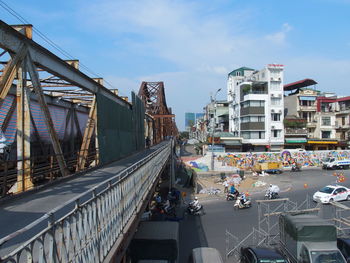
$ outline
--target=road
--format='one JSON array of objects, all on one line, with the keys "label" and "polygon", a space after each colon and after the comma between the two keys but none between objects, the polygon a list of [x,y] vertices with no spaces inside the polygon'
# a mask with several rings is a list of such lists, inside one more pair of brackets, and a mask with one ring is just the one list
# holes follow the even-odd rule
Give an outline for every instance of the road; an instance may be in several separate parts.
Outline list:
[{"label": "road", "polygon": [[[250,209],[233,210],[233,202],[224,201],[223,197],[202,201],[206,214],[202,216],[193,217],[189,217],[181,223],[181,241],[180,250],[181,248],[180,262],[185,262],[190,253],[191,249],[195,247],[206,246],[217,248],[225,259],[226,251],[225,234],[226,230],[237,236],[240,240],[244,238],[252,232],[252,228],[258,226],[258,212],[256,200],[264,198],[261,190],[261,193],[255,193],[252,197],[253,205]],[[307,195],[312,196],[313,193],[325,185],[335,182],[336,177],[332,176],[334,171],[326,171],[318,168],[306,169],[300,172],[293,173],[286,171],[280,175],[274,175],[261,180],[278,184],[284,192],[279,194],[281,198],[288,197],[291,201],[300,203],[304,201]],[[347,179],[342,185],[350,187],[350,170],[342,171]],[[228,259],[228,262],[233,262],[232,259]],[[307,188],[304,188],[304,184],[307,184]]]}]

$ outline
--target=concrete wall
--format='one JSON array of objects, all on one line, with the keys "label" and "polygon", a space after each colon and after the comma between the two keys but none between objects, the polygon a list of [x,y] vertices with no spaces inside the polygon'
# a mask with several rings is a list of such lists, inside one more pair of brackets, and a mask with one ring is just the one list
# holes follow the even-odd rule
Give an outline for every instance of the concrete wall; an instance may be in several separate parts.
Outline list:
[{"label": "concrete wall", "polygon": [[[281,152],[267,152],[251,153],[247,152],[231,153],[216,153],[214,161],[215,171],[235,171],[237,168],[242,169],[249,169],[251,166],[260,161],[275,161],[282,162],[284,167],[291,167],[291,159],[295,159],[304,167],[320,167],[322,158],[333,157],[340,159],[350,159],[350,151],[346,150],[334,151],[310,151],[298,152],[285,150]],[[211,157],[211,153],[209,153],[204,156],[197,159],[192,159],[191,161],[187,161],[186,164],[192,167],[197,171],[207,171],[210,166]]]}]

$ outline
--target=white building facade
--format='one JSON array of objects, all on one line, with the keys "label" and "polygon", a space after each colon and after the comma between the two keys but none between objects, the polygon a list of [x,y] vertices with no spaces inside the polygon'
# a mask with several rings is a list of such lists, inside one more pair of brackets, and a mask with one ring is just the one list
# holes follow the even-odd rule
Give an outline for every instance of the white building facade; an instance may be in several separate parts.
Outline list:
[{"label": "white building facade", "polygon": [[284,113],[283,80],[283,65],[277,64],[270,64],[260,71],[244,67],[235,70],[228,74],[227,95],[227,99],[229,102],[229,131],[238,137],[242,137],[243,151],[278,151],[282,149],[284,144],[284,125],[283,127]]}]

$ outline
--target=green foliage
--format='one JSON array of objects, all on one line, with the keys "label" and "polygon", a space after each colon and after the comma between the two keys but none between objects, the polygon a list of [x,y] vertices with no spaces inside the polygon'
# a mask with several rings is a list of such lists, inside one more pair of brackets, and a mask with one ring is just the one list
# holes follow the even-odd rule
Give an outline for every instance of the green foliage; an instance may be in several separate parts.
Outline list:
[{"label": "green foliage", "polygon": [[242,90],[243,94],[246,94],[250,92],[252,87],[250,86],[252,85],[247,85],[243,87]]},{"label": "green foliage", "polygon": [[302,120],[292,120],[284,119],[284,126],[287,128],[305,128],[306,126],[306,121],[301,119]]},{"label": "green foliage", "polygon": [[182,139],[189,139],[189,132],[187,131],[182,131],[184,132],[180,132],[179,138]]}]

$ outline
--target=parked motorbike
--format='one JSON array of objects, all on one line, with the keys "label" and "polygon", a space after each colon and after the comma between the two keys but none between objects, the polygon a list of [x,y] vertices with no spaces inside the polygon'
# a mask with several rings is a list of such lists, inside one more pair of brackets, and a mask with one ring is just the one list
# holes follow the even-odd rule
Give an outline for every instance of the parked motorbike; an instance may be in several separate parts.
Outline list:
[{"label": "parked motorbike", "polygon": [[162,202],[164,203],[159,203],[157,206],[158,211],[163,214],[165,214],[169,216],[176,216],[175,205],[171,204],[169,203],[171,202]]},{"label": "parked motorbike", "polygon": [[251,201],[250,199],[246,199],[246,200],[243,205],[241,201],[241,196],[238,196],[236,201],[234,205],[234,208],[237,209],[247,208],[251,207],[252,203],[251,205]]},{"label": "parked motorbike", "polygon": [[278,197],[278,193],[276,192],[272,192],[269,190],[267,190],[265,194],[265,199],[269,200],[273,199],[277,199]]},{"label": "parked motorbike", "polygon": [[226,198],[227,201],[231,201],[236,200],[239,195],[239,193],[237,190],[233,193],[227,193]]},{"label": "parked motorbike", "polygon": [[201,215],[199,214],[203,213],[203,206],[201,204],[195,205],[191,202],[191,204],[190,202],[187,208],[188,213],[192,215]]}]

